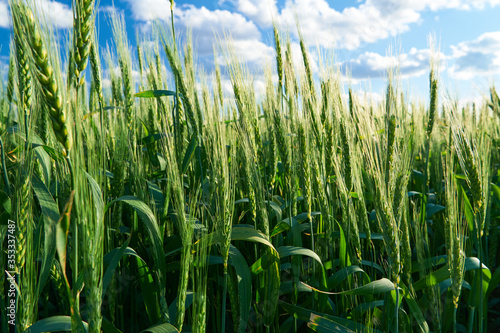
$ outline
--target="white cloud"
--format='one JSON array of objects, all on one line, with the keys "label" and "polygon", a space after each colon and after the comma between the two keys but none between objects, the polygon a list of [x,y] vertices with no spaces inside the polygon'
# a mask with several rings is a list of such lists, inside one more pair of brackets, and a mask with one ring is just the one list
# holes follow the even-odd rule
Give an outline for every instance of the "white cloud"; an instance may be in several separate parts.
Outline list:
[{"label": "white cloud", "polygon": [[[229,36],[233,41],[234,49],[242,60],[249,62],[256,62],[271,56],[274,52],[272,48],[261,41],[261,34],[255,23],[246,19],[245,17],[238,13],[233,13],[226,10],[216,10],[212,11],[204,7],[197,7],[193,5],[183,5],[175,8],[174,13],[174,18],[177,31],[185,31],[189,29],[192,31],[194,47],[200,57],[209,56],[213,54],[213,48],[218,36],[225,41],[225,35]],[[129,3],[135,19],[144,22],[150,22],[151,20],[158,19],[170,22],[170,2],[167,0],[147,0],[143,1],[135,0],[125,0]],[[150,9],[155,8],[154,14]]]},{"label": "white cloud", "polygon": [[461,9],[466,10],[474,8],[483,8],[487,5],[495,6],[500,4],[500,0],[409,0],[405,1],[395,0],[367,0],[356,7],[348,7],[341,11],[336,10],[330,6],[326,0],[287,0],[279,15],[279,20],[285,29],[295,27],[295,17],[298,17],[304,36],[309,43],[315,43],[328,48],[334,47],[352,50],[357,48],[364,43],[370,43],[406,32],[410,29],[410,25],[422,21],[420,12],[428,10],[435,11],[443,9]]},{"label": "white cloud", "polygon": [[66,4],[61,3],[56,1],[46,0],[42,0],[38,5],[41,10],[42,14],[47,21],[47,22],[53,24],[57,28],[62,29],[71,28],[73,25],[73,13],[71,7]]},{"label": "white cloud", "polygon": [[272,26],[273,18],[277,19],[278,15],[277,4],[277,0],[252,0],[254,1],[246,0],[223,0],[218,2],[221,4],[227,2],[231,3],[235,6],[235,10],[242,14],[254,22],[259,26],[265,28]]},{"label": "white cloud", "polygon": [[476,40],[462,42],[456,45],[451,47],[454,60],[454,64],[449,69],[450,73],[453,78],[467,80],[477,76],[490,76],[496,74],[500,74],[500,31],[483,33]]},{"label": "white cloud", "polygon": [[[66,4],[61,3],[56,1],[48,0],[42,0],[34,4],[37,6],[35,10],[36,13],[40,13],[43,18],[48,22],[46,23],[53,24],[57,28],[62,29],[71,28],[73,24],[73,14],[71,8]],[[8,9],[8,5],[7,1],[0,0],[0,28],[8,28],[10,25],[10,13]]]},{"label": "white cloud", "polygon": [[[416,48],[412,48],[409,53],[402,53],[398,56],[385,56],[372,52],[366,52],[354,59],[349,60],[341,64],[341,71],[345,76],[347,72],[352,79],[365,79],[385,77],[389,68],[396,68],[402,77],[414,77],[422,75],[429,71],[432,51],[428,49],[417,50]],[[448,58],[441,52],[438,56],[442,63]]]},{"label": "white cloud", "polygon": [[9,19],[10,21],[9,16],[8,5],[6,1],[0,1],[0,28],[8,28],[10,24]]}]

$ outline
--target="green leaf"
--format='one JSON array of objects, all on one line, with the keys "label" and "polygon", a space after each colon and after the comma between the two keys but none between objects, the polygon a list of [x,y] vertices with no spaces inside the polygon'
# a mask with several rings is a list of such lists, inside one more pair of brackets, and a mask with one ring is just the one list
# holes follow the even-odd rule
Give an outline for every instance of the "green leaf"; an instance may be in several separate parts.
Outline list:
[{"label": "green leaf", "polygon": [[74,191],[72,191],[69,199],[64,208],[63,214],[61,216],[56,226],[56,250],[59,257],[59,261],[63,275],[66,277],[67,250],[67,242],[69,230],[69,224],[74,197]]},{"label": "green leaf", "polygon": [[307,325],[311,329],[316,332],[327,333],[355,333],[355,331],[348,328],[325,318],[311,313],[310,319]]},{"label": "green leaf", "polygon": [[330,290],[335,288],[339,285],[350,276],[356,273],[363,273],[363,279],[365,283],[369,283],[370,279],[368,275],[359,267],[355,265],[350,265],[352,266],[345,267],[338,271],[334,274],[328,278],[327,285]]},{"label": "green leaf", "polygon": [[[172,318],[176,318],[177,313],[178,309],[177,310],[178,297],[176,297],[171,303],[169,307],[169,317]],[[195,296],[193,292],[189,291],[186,292],[186,297],[184,307],[184,311],[185,311],[192,305],[194,297]]]},{"label": "green leaf", "polygon": [[[471,204],[465,190],[460,183],[460,182],[456,181],[457,183],[458,188],[460,188],[462,193],[462,197],[464,201],[465,205],[465,215],[468,226],[469,231],[472,232],[474,229],[474,212]],[[459,175],[455,175],[455,178],[459,178]]]},{"label": "green leaf", "polygon": [[44,223],[44,249],[41,268],[37,285],[37,295],[40,297],[49,275],[52,264],[56,251],[56,226],[60,216],[58,207],[45,185],[36,174],[33,174],[32,183],[33,190],[38,199],[42,212]]},{"label": "green leaf", "polygon": [[103,278],[102,296],[104,297],[106,293],[109,284],[114,274],[116,268],[122,257],[129,255],[138,257],[142,260],[138,255],[133,249],[128,247],[130,241],[129,237],[125,242],[120,248],[116,248],[107,253],[103,258],[103,260],[105,271]]},{"label": "green leaf", "polygon": [[157,323],[160,319],[160,310],[158,292],[157,288],[155,286],[151,270],[149,269],[147,265],[139,256],[135,256],[138,268],[139,278],[139,283],[143,296],[145,306],[148,317],[152,323]]},{"label": "green leaf", "polygon": [[[71,317],[67,316],[54,316],[52,317],[46,318],[38,321],[29,327],[25,332],[29,333],[57,332],[64,331],[72,332]],[[84,327],[88,332],[88,324],[85,322],[83,322]]]},{"label": "green leaf", "polygon": [[51,160],[50,156],[44,148],[37,148],[33,150],[37,154],[37,159],[42,169],[43,174],[43,178],[47,186],[51,183],[51,168],[52,170]]},{"label": "green leaf", "polygon": [[351,265],[349,254],[347,247],[347,241],[341,225],[337,222],[338,227],[339,225],[340,235],[340,248],[339,250],[341,267],[346,267]]},{"label": "green leaf", "polygon": [[35,173],[32,179],[32,183],[33,189],[39,201],[42,212],[43,217],[48,219],[54,223],[54,225],[58,221],[60,216],[58,207],[52,196],[48,190],[45,185]]},{"label": "green leaf", "polygon": [[278,221],[280,221],[282,218],[282,211],[279,205],[272,201],[270,201],[266,200],[265,203],[271,208],[274,215],[272,215],[269,217],[275,216]]},{"label": "green leaf", "polygon": [[415,300],[410,294],[404,284],[400,284],[401,287],[404,293],[404,298],[406,301],[410,310],[421,330],[425,333],[427,333],[430,331],[427,322],[424,317],[419,306]]},{"label": "green leaf", "polygon": [[[7,194],[7,193],[1,190],[0,191],[0,204],[3,209],[6,213],[10,215],[12,212],[12,202],[10,198]],[[7,224],[7,222],[4,223]]]},{"label": "green leaf", "polygon": [[497,268],[491,278],[488,288],[487,294],[487,298],[488,300],[490,296],[496,288],[500,282],[500,267],[497,267]]},{"label": "green leaf", "polygon": [[188,167],[190,162],[194,155],[196,148],[198,142],[196,133],[193,133],[189,144],[186,150],[183,160],[181,173],[183,174],[186,173]]},{"label": "green leaf", "polygon": [[156,325],[149,328],[140,332],[140,333],[144,333],[148,332],[153,333],[179,333],[179,331],[172,325],[167,323],[163,323],[165,324]]},{"label": "green leaf", "polygon": [[156,133],[147,136],[141,139],[140,142],[141,145],[148,145],[163,139],[167,137],[168,136],[164,133]]},{"label": "green leaf", "polygon": [[250,271],[247,263],[245,259],[241,253],[237,248],[230,244],[229,253],[229,264],[234,267],[237,275],[238,283],[237,282],[238,288],[239,314],[240,314],[239,331],[244,333],[246,330],[250,312],[252,297],[252,280]]},{"label": "green leaf", "polygon": [[[175,96],[176,94],[176,92],[175,91],[165,90],[149,90],[145,91],[134,94],[134,97],[145,98],[151,98],[167,96]],[[179,95],[180,96],[181,96],[180,92]]]},{"label": "green leaf", "polygon": [[[97,222],[95,222],[96,226],[96,230],[100,230],[103,228],[104,208],[105,207],[101,189],[97,183],[89,173],[85,172],[88,181],[91,188],[92,197],[96,215]],[[99,234],[95,235],[95,239],[101,239],[101,235]]]},{"label": "green leaf", "polygon": [[427,204],[426,207],[426,218],[428,219],[435,214],[445,209],[445,207],[440,205],[431,204]]},{"label": "green leaf", "polygon": [[155,217],[150,208],[141,200],[133,196],[123,196],[112,201],[106,205],[105,211],[107,211],[111,205],[117,202],[124,202],[133,208],[139,216],[145,227],[153,246],[152,253],[153,251],[153,258],[155,265],[158,269],[154,269],[158,276],[160,290],[164,289],[166,282],[166,269],[165,258],[164,258],[162,237]]},{"label": "green leaf", "polygon": [[252,228],[240,227],[236,225],[232,227],[231,240],[238,240],[249,241],[259,243],[266,245],[273,250],[277,257],[278,255],[276,250],[265,235],[261,232]]},{"label": "green leaf", "polygon": [[[432,286],[445,280],[450,278],[450,272],[447,264],[438,270],[430,273],[425,277],[418,281],[413,284],[414,290],[417,291],[424,289],[426,287]],[[464,270],[466,271],[479,269],[480,267],[479,263],[480,263],[479,259],[474,257],[465,258],[465,264]],[[482,263],[483,275],[483,279],[487,279],[489,282],[491,278],[491,273],[487,267]]]},{"label": "green leaf", "polygon": [[277,249],[280,259],[289,256],[303,255],[308,256],[312,258],[318,262],[323,266],[323,265],[320,258],[316,253],[309,249],[301,247],[289,246],[282,246]]},{"label": "green leaf", "polygon": [[165,196],[161,190],[157,185],[150,181],[146,180],[146,182],[148,186],[150,196],[152,199],[155,205],[155,210],[156,212],[160,217],[163,216],[165,205]]},{"label": "green leaf", "polygon": [[247,198],[243,198],[238,200],[237,199],[234,203],[236,206],[236,204],[245,203],[249,203],[249,199]]},{"label": "green leaf", "polygon": [[[307,220],[308,218],[308,213],[306,212],[297,215],[293,217],[299,223],[301,223]],[[316,215],[321,215],[321,212],[311,212],[311,217],[318,216]]]},{"label": "green leaf", "polygon": [[379,300],[375,301],[363,303],[362,303],[357,306],[353,309],[353,313],[357,316],[361,317],[365,312],[372,310],[378,307],[383,307],[385,302],[383,301],[385,300]]},{"label": "green leaf", "polygon": [[268,269],[271,264],[275,261],[275,258],[270,256],[266,254],[263,254],[250,268],[251,274],[256,275],[257,275],[263,272]]},{"label": "green leaf", "polygon": [[494,194],[498,201],[499,200],[500,202],[500,187],[497,185],[493,183],[491,183],[491,187]]},{"label": "green leaf", "polygon": [[[343,327],[351,332],[351,331],[360,332],[364,332],[368,331],[365,326],[356,322],[343,318],[333,316],[319,312],[311,310],[295,305],[283,301],[279,301],[279,305],[289,314],[300,320],[308,322],[311,315],[315,315],[323,317]],[[371,328],[370,332],[376,333],[380,333],[380,331]]]},{"label": "green leaf", "polygon": [[281,221],[274,227],[271,233],[270,237],[273,237],[285,231],[291,230],[291,227],[289,223],[282,221]]},{"label": "green leaf", "polygon": [[378,294],[383,293],[390,291],[395,290],[394,284],[389,280],[383,277],[382,279],[374,281],[360,287],[353,289],[345,291],[337,292],[328,292],[322,291],[308,285],[301,281],[302,284],[311,289],[320,293],[323,293],[331,295],[358,295],[362,296]]}]

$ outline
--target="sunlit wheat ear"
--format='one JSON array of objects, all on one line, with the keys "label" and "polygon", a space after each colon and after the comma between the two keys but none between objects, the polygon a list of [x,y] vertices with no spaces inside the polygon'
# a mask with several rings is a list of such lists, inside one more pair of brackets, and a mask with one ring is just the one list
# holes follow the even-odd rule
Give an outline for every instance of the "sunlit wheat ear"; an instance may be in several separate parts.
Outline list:
[{"label": "sunlit wheat ear", "polygon": [[93,8],[94,10],[94,0],[75,0],[73,3],[73,59],[75,63],[75,76],[77,85],[82,85],[84,79],[83,72],[87,65],[87,61],[90,51],[92,40],[92,35],[94,19]]},{"label": "sunlit wheat ear", "polygon": [[[25,33],[24,27],[19,20],[14,20],[13,24],[14,32],[13,44],[15,52],[15,62],[17,65],[17,83],[19,96],[20,108],[24,113],[29,114],[31,111],[32,79],[30,70],[28,45],[23,37]],[[14,76],[8,78],[13,82]],[[14,66],[14,60],[10,63]],[[9,74],[11,73],[11,69],[9,67]]]},{"label": "sunlit wheat ear", "polygon": [[40,24],[36,21],[31,9],[20,3],[11,4],[12,12],[15,21],[19,22],[24,27],[31,53],[31,55],[35,68],[33,71],[41,89],[42,94],[48,107],[53,129],[57,139],[64,146],[63,153],[66,157],[71,148],[72,144],[70,132],[67,120],[65,115],[64,106],[55,71],[46,46],[46,42],[42,36]]},{"label": "sunlit wheat ear", "polygon": [[89,59],[92,73],[92,80],[95,91],[98,97],[99,103],[102,107],[104,103],[103,90],[102,82],[101,65],[99,55],[98,46],[96,40],[91,44],[90,51],[90,55]]},{"label": "sunlit wheat ear", "polygon": [[278,76],[278,97],[281,101],[281,96],[283,92],[283,75],[284,77],[283,59],[279,32],[276,24],[274,24],[273,27],[275,45],[276,55],[276,65]]},{"label": "sunlit wheat ear", "polygon": [[429,139],[434,126],[434,124],[437,116],[438,102],[438,81],[433,70],[431,70],[430,77],[430,98],[429,119],[426,134]]}]

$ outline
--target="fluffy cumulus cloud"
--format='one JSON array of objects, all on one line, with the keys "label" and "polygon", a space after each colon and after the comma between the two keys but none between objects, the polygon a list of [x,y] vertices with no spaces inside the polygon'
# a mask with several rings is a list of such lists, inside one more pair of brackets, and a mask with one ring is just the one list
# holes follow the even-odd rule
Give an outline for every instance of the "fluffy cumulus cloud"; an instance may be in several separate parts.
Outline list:
[{"label": "fluffy cumulus cloud", "polygon": [[[49,23],[60,29],[64,29],[72,27],[73,23],[73,16],[71,8],[66,4],[57,1],[47,0],[42,0],[37,2],[38,10]],[[8,28],[10,25],[10,13],[8,9],[8,5],[7,1],[0,0],[0,28]]]},{"label": "fluffy cumulus cloud", "polygon": [[387,75],[387,70],[391,68],[395,69],[400,73],[402,77],[419,76],[425,74],[429,69],[429,65],[431,56],[438,57],[443,64],[447,57],[443,54],[433,55],[431,50],[427,49],[419,50],[413,48],[407,53],[403,53],[397,56],[384,56],[377,53],[370,52],[366,52],[355,58],[342,63],[341,68],[342,73],[354,79],[370,79],[384,77]]},{"label": "fluffy cumulus cloud", "polygon": [[9,26],[9,16],[8,5],[6,1],[0,1],[0,28],[8,28]]},{"label": "fluffy cumulus cloud", "polygon": [[[240,58],[248,62],[255,62],[271,56],[273,53],[273,48],[262,42],[262,37],[260,31],[254,22],[247,19],[243,15],[225,10],[210,10],[203,6],[199,7],[192,5],[180,5],[175,8],[174,15],[175,24],[177,29],[185,31],[188,29],[192,32],[194,44],[199,56],[208,56],[212,54],[214,45],[219,37],[225,41],[226,36],[232,40],[234,49]],[[129,4],[132,11],[134,19],[144,22],[148,22],[155,19],[159,19],[169,22],[170,18],[170,2],[166,0],[126,0]],[[150,8],[155,8],[154,13]]]},{"label": "fluffy cumulus cloud", "polygon": [[73,14],[70,6],[67,5],[60,2],[48,0],[43,0],[39,2],[39,8],[46,20],[57,28],[62,29],[71,28],[73,25]]},{"label": "fluffy cumulus cloud", "polygon": [[278,17],[277,0],[221,0],[218,4],[230,3],[234,6],[234,10],[242,14],[254,22],[259,26],[265,28],[272,26],[273,20],[276,20]]},{"label": "fluffy cumulus cloud", "polygon": [[489,76],[497,74],[500,74],[500,31],[484,33],[475,40],[462,42],[456,45],[451,47],[454,60],[454,64],[450,68],[450,73],[454,78],[467,80],[477,76]]},{"label": "fluffy cumulus cloud", "polygon": [[410,0],[406,1],[394,0],[367,0],[356,7],[346,7],[343,11],[338,11],[330,6],[326,0],[287,0],[279,15],[279,22],[286,27],[290,28],[295,26],[295,18],[298,17],[304,35],[310,43],[316,43],[324,47],[334,47],[352,50],[358,48],[361,44],[374,42],[408,31],[411,25],[421,20],[421,12],[428,10],[435,11],[443,9],[459,9],[468,10],[474,8],[483,8],[487,5],[494,6],[500,4],[500,0]]}]

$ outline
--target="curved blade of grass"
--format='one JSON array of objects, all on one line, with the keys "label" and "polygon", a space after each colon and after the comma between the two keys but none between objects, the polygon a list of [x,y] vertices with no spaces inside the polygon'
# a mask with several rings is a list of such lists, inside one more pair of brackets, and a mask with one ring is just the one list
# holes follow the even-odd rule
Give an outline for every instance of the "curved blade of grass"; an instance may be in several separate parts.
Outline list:
[{"label": "curved blade of grass", "polygon": [[351,264],[347,247],[347,241],[341,225],[337,222],[340,232],[340,242],[339,249],[340,261],[341,267],[346,267],[351,266]]},{"label": "curved blade of grass", "polygon": [[182,165],[181,174],[187,173],[186,172],[189,165],[189,164],[195,153],[197,145],[198,142],[196,133],[193,133],[189,144],[187,148],[184,156]]},{"label": "curved blade of grass", "polygon": [[315,260],[323,266],[323,265],[320,258],[316,253],[309,249],[301,247],[289,246],[282,246],[277,249],[280,259],[288,256],[292,256],[301,255],[308,256],[313,259]]},{"label": "curved blade of grass", "polygon": [[497,267],[497,268],[492,276],[492,277],[489,284],[487,292],[487,297],[485,298],[489,299],[489,297],[500,283],[500,267]]},{"label": "curved blade of grass", "polygon": [[427,204],[426,209],[426,218],[428,219],[435,214],[445,209],[445,207],[440,205],[431,204]]},{"label": "curved blade of grass", "polygon": [[378,264],[371,261],[365,260],[361,260],[361,264],[364,266],[366,266],[377,270],[378,271],[383,275],[386,273],[382,266],[381,266]]},{"label": "curved blade of grass", "polygon": [[368,275],[364,270],[359,267],[355,265],[351,265],[351,266],[346,267],[336,272],[336,273],[329,277],[327,281],[328,289],[333,289],[339,285],[351,275],[352,275],[359,272],[359,273],[363,273],[363,279],[364,283],[369,283],[371,280]]},{"label": "curved blade of grass", "polygon": [[[170,318],[176,318],[178,309],[177,310],[177,305],[178,297],[176,297],[171,303],[169,307],[169,314]],[[184,311],[185,311],[191,306],[193,302],[193,298],[195,297],[194,293],[190,291],[186,291],[186,297]]]},{"label": "curved blade of grass", "polygon": [[163,139],[167,137],[167,134],[163,133],[155,133],[142,138],[141,140],[140,138],[140,145],[148,145],[154,143]]},{"label": "curved blade of grass", "polygon": [[[306,213],[301,213],[293,217],[294,219],[298,221],[298,223],[301,223],[307,220],[308,218],[308,214],[310,213],[304,212]],[[321,215],[321,212],[320,212],[314,211],[316,212],[311,212],[310,215],[312,217],[319,215]]]},{"label": "curved blade of grass", "polygon": [[165,205],[165,196],[162,191],[157,185],[150,181],[146,180],[146,182],[148,186],[150,196],[154,202],[155,206],[155,211],[159,216],[163,216]]},{"label": "curved blade of grass", "polygon": [[430,331],[427,322],[424,317],[419,306],[415,300],[410,294],[407,289],[405,285],[401,283],[400,286],[402,289],[404,294],[404,298],[409,307],[410,311],[414,317],[422,332],[427,333]]},{"label": "curved blade of grass", "polygon": [[152,323],[157,323],[160,319],[160,312],[159,299],[157,289],[155,286],[151,270],[149,269],[147,265],[139,256],[135,256],[138,268],[139,278],[139,284],[143,295],[144,301],[145,306],[148,317]]},{"label": "curved blade of grass", "polygon": [[323,293],[331,295],[354,295],[363,296],[384,293],[395,290],[394,284],[386,278],[382,278],[382,279],[374,281],[360,287],[353,289],[345,291],[339,292],[327,292],[319,290],[302,282],[300,283],[311,289],[320,293]]},{"label": "curved blade of grass", "polygon": [[102,292],[103,298],[106,293],[107,288],[114,274],[116,268],[119,262],[124,255],[129,255],[136,256],[140,258],[137,254],[133,249],[128,247],[130,240],[130,236],[120,248],[116,248],[107,253],[103,258],[104,268],[105,266],[105,272],[103,276],[103,288]]},{"label": "curved blade of grass", "polygon": [[145,98],[153,98],[167,96],[176,96],[176,92],[175,91],[165,90],[148,90],[146,91],[145,91],[134,94],[134,97]]},{"label": "curved blade of grass", "polygon": [[61,266],[62,272],[65,278],[67,279],[66,272],[67,248],[66,248],[68,236],[70,219],[74,196],[74,191],[72,191],[69,199],[64,208],[63,214],[61,216],[57,224],[56,229],[56,248],[59,258],[59,262]]},{"label": "curved blade of grass", "polygon": [[299,221],[294,218],[286,218],[279,222],[273,229],[270,237],[273,237],[285,231],[292,230],[293,228],[294,236],[295,237],[300,237],[300,233],[299,226],[300,226]]},{"label": "curved blade of grass", "polygon": [[144,333],[148,332],[153,333],[179,333],[179,332],[173,325],[166,323],[158,325],[154,326],[153,326],[147,329],[140,332],[140,333]]},{"label": "curved blade of grass", "polygon": [[266,245],[271,248],[274,254],[278,257],[278,253],[274,247],[270,242],[266,236],[261,232],[252,228],[233,226],[231,236],[231,240],[241,240],[254,242],[259,243]]},{"label": "curved blade of grass", "polygon": [[[252,297],[252,278],[251,271],[244,257],[238,249],[232,245],[230,245],[228,263],[235,268],[238,280],[237,285],[238,291],[239,311],[241,320],[239,326],[240,332],[245,332],[247,325],[250,312]],[[224,264],[221,256],[209,256],[209,265],[218,264]],[[271,261],[275,263],[275,260]]]},{"label": "curved blade of grass", "polygon": [[334,333],[355,333],[356,331],[350,329],[344,326],[339,324],[320,316],[311,313],[310,319],[307,325],[309,328],[316,332]]},{"label": "curved blade of grass", "polygon": [[250,270],[251,274],[255,276],[263,272],[268,269],[271,264],[276,260],[270,256],[266,254],[264,254],[258,259],[256,261],[250,268]]},{"label": "curved blade of grass", "polygon": [[[95,224],[97,228],[97,224],[101,224],[103,220],[104,206],[104,201],[102,196],[102,192],[99,185],[98,184],[91,175],[86,172],[85,173],[85,174],[90,185],[93,198],[93,202],[95,207],[98,221],[99,222]],[[96,234],[96,238],[100,237]],[[95,229],[100,231],[100,228]]]},{"label": "curved blade of grass", "polygon": [[[71,321],[71,317],[67,316],[54,316],[52,317],[46,318],[36,322],[28,328],[25,332],[30,333],[56,332],[64,331],[71,332],[72,328]],[[83,322],[84,327],[88,332],[88,324],[85,322]]]},{"label": "curved blade of grass", "polygon": [[271,219],[274,215],[279,222],[282,218],[282,211],[279,205],[272,201],[265,200],[266,205],[270,205],[268,206],[273,210],[271,210],[273,214],[270,215],[270,217]]},{"label": "curved blade of grass", "polygon": [[43,179],[44,179],[46,184],[50,184],[51,182],[51,170],[52,166],[51,163],[51,159],[49,155],[44,148],[37,148],[33,150],[36,154],[38,160],[42,168],[43,175]]},{"label": "curved blade of grass", "polygon": [[234,267],[237,275],[238,283],[237,282],[238,288],[239,314],[240,314],[239,331],[244,333],[246,330],[250,312],[252,297],[252,280],[250,270],[247,263],[245,259],[241,253],[237,248],[230,244],[229,253],[229,264]]},{"label": "curved blade of grass", "polygon": [[289,223],[281,221],[274,227],[271,233],[270,237],[273,237],[285,231],[287,231],[291,230],[291,227]]},{"label": "curved blade of grass", "polygon": [[[316,311],[314,311],[295,305],[283,301],[279,301],[279,305],[288,313],[303,321],[308,322],[311,315],[317,315],[326,318],[331,321],[346,328],[346,329],[355,331],[356,332],[366,332],[368,328],[363,325],[353,321],[344,318],[340,318]],[[374,328],[371,332],[376,333],[382,333]]]},{"label": "curved blade of grass", "polygon": [[279,290],[279,294],[280,296],[290,294],[295,292],[295,290],[300,293],[312,293],[312,289],[307,287],[304,283],[304,285],[300,284],[294,284],[294,281],[285,281],[280,284]]},{"label": "curved blade of grass", "polygon": [[59,220],[60,216],[58,207],[52,196],[44,184],[36,174],[33,174],[32,183],[33,190],[38,199],[42,212],[44,223],[44,250],[37,288],[37,295],[40,297],[50,273],[51,266],[56,252],[56,233],[57,223]]},{"label": "curved blade of grass", "polygon": [[166,267],[164,258],[162,237],[161,237],[159,228],[155,217],[150,208],[141,200],[133,196],[123,196],[112,201],[106,205],[105,210],[106,212],[111,205],[117,202],[123,202],[129,205],[136,211],[144,225],[153,245],[153,258],[155,265],[158,269],[156,270],[158,277],[161,289],[165,288],[166,278]]},{"label": "curved blade of grass", "polygon": [[[426,287],[432,286],[445,280],[450,278],[450,274],[449,267],[446,265],[438,270],[430,273],[425,277],[413,284],[414,290],[417,291],[421,290]],[[473,257],[469,257],[465,259],[464,271],[475,270],[480,269],[480,262],[478,258]],[[491,277],[491,273],[489,269],[482,263],[483,275],[483,283],[489,283]],[[486,284],[486,288],[488,287]]]}]

